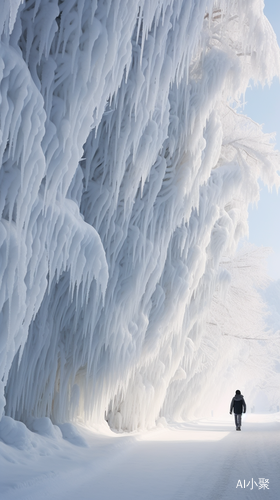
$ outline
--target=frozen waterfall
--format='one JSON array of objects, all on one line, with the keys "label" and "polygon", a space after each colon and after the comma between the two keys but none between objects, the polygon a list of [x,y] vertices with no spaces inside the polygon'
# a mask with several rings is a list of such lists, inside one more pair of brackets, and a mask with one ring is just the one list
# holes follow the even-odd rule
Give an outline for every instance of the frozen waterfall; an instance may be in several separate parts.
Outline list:
[{"label": "frozen waterfall", "polygon": [[[280,56],[275,35],[263,12],[263,0],[2,0],[0,26],[0,211],[0,314],[1,330],[0,357],[1,377],[0,412],[31,425],[34,418],[49,417],[55,423],[78,419],[99,423],[105,417],[113,428],[130,430],[153,426],[159,417],[185,417],[228,360],[229,346],[220,341],[224,333],[220,303],[229,292],[233,282],[231,263],[240,239],[247,233],[247,206],[258,199],[258,177],[270,186],[279,184],[279,155],[260,126],[237,111],[251,78],[264,84],[280,73]],[[261,316],[251,327],[262,332]],[[209,314],[219,327],[209,330]],[[244,291],[245,309],[252,307]],[[254,290],[253,276],[245,284]],[[252,308],[261,299],[255,294]]]}]

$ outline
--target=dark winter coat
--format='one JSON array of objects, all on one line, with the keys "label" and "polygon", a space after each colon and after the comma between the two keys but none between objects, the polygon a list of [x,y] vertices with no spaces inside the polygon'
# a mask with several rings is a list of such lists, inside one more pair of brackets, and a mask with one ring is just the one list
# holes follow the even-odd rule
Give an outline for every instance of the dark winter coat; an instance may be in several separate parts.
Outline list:
[{"label": "dark winter coat", "polygon": [[242,414],[242,412],[246,413],[246,404],[243,395],[235,395],[232,400],[231,403],[230,407],[230,411],[231,413],[234,408],[234,413],[237,414]]}]

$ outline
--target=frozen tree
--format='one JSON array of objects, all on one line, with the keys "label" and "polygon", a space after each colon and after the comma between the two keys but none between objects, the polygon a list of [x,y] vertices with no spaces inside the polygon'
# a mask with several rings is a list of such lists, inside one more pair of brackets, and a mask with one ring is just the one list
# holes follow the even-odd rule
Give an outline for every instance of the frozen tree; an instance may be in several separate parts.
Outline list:
[{"label": "frozen tree", "polygon": [[270,373],[259,382],[258,388],[262,390],[267,396],[272,410],[279,410],[280,404],[279,371],[280,373],[280,280],[270,282],[268,286],[262,291],[262,297],[268,310],[268,314],[266,316],[266,330],[270,332],[268,350],[266,355],[270,368]]},{"label": "frozen tree", "polygon": [[258,199],[258,177],[268,185],[279,184],[278,154],[274,151],[270,136],[263,133],[259,125],[237,112],[251,78],[264,84],[280,73],[280,57],[275,35],[263,12],[263,0],[154,0],[25,0],[6,0],[2,2],[0,61],[0,196],[1,218],[0,232],[1,412],[32,425],[32,419],[46,416],[57,422],[79,418],[99,422],[106,417],[112,427],[130,429],[152,426],[160,414],[171,414],[175,397],[171,387],[175,379],[182,381],[187,394],[192,394],[192,384],[199,388],[203,379],[203,360],[195,355],[205,333],[205,321],[217,289],[227,288],[230,270],[222,270],[221,260],[231,259],[239,240],[247,232],[247,206]]}]

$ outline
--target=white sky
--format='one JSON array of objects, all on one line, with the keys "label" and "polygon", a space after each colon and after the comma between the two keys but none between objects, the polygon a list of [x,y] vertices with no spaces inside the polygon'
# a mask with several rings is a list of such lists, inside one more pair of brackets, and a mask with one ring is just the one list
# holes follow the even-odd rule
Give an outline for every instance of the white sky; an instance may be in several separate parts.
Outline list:
[{"label": "white sky", "polygon": [[[279,219],[280,211],[280,193],[277,195],[275,188],[272,193],[268,192],[267,188],[263,187],[261,191],[261,196],[257,208],[253,207],[249,210],[249,241],[259,246],[272,247],[273,253],[267,258],[267,267],[269,276],[274,279],[280,279],[280,223]],[[275,78],[270,88],[258,88],[248,89],[246,93],[246,105],[243,113],[249,116],[255,121],[263,125],[264,132],[276,132],[276,148],[280,151],[280,81]],[[278,44],[280,44],[280,0],[265,0],[265,7],[264,12],[273,27],[278,39]]]}]

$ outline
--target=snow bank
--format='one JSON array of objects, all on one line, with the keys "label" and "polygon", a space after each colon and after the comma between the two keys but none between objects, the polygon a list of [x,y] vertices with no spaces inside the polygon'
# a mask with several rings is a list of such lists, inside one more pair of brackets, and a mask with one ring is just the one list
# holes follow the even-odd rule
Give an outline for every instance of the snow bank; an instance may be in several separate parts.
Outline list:
[{"label": "snow bank", "polygon": [[[257,124],[237,113],[236,108],[251,78],[264,83],[280,72],[280,57],[275,35],[264,15],[262,1],[177,0],[104,2],[100,1],[19,0],[5,2],[0,27],[2,35],[0,49],[0,160],[1,212],[0,235],[0,310],[1,332],[0,356],[2,396],[0,412],[27,423],[35,417],[35,432],[54,432],[49,419],[57,425],[78,419],[102,422],[105,418],[113,428],[130,430],[155,425],[156,419],[173,414],[174,397],[177,401],[176,412],[180,414],[193,404],[189,396],[201,386],[205,372],[203,358],[196,355],[205,334],[205,320],[215,292],[229,287],[231,270],[225,270],[221,260],[232,255],[241,237],[247,233],[247,205],[258,198],[258,177],[270,185],[279,184],[278,159],[269,135],[265,135]],[[69,441],[75,437],[69,427],[59,427]]]},{"label": "snow bank", "polygon": [[0,422],[0,438],[4,443],[8,445],[13,446],[22,450],[28,450],[32,448],[32,443],[34,440],[32,432],[21,422],[17,422],[12,418],[7,416],[3,416]]},{"label": "snow bank", "polygon": [[88,446],[85,439],[81,436],[74,425],[70,423],[63,423],[65,424],[60,424],[60,426],[59,427],[62,433],[63,438],[73,444],[77,446],[86,447]]}]

